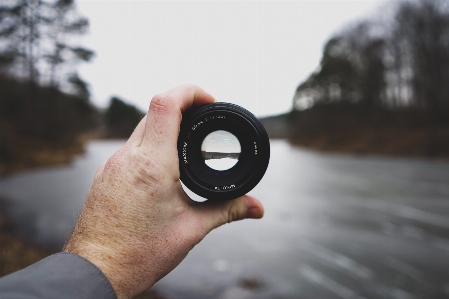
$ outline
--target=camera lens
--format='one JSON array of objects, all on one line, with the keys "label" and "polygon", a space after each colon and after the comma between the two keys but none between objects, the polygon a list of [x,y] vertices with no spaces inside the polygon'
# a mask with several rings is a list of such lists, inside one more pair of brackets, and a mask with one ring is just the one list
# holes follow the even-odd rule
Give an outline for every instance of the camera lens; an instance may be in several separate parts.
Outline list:
[{"label": "camera lens", "polygon": [[262,178],[268,166],[270,151],[269,139],[263,126],[254,115],[242,107],[228,103],[213,103],[190,110],[183,115],[178,142],[178,150],[181,182],[189,189],[200,196],[209,199],[232,199],[243,195],[253,189]]}]

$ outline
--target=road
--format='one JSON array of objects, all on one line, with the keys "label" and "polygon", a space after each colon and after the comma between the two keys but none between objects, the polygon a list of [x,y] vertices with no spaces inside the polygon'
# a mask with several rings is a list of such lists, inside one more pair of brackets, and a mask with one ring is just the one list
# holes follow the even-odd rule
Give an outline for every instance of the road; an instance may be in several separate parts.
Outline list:
[{"label": "road", "polygon": [[[264,219],[230,224],[215,230],[199,244],[179,267],[160,282],[156,287],[175,298],[209,298],[226,299],[267,298],[389,298],[397,299],[437,298],[449,298],[449,162],[444,162],[386,158],[374,158],[324,154],[293,148],[283,141],[272,141],[272,157],[266,176],[251,193],[263,201],[266,211]],[[248,281],[257,281],[256,286],[244,282]]]},{"label": "road", "polygon": [[[449,298],[449,162],[336,155],[324,154],[291,147],[284,141],[272,141],[272,157],[266,174],[260,183],[250,194],[260,199],[265,207],[265,217],[261,220],[247,220],[229,224],[212,231],[187,257],[175,270],[156,284],[156,289],[174,299],[234,299],[353,298],[432,299]],[[88,145],[86,155],[68,166],[30,172],[0,181],[0,196],[10,203],[8,211],[17,220],[19,233],[33,241],[45,244],[61,246],[69,234],[83,203],[96,170],[122,143],[118,142],[96,141]]]}]

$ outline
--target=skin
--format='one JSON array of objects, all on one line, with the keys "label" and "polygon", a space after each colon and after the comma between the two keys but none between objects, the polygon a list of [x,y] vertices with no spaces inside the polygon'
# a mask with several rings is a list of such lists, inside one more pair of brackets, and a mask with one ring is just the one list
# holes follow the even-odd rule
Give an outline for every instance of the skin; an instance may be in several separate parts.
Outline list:
[{"label": "skin", "polygon": [[63,250],[77,254],[89,260],[101,270],[109,280],[119,298],[133,298],[146,290],[176,267],[185,258],[189,251],[205,237],[213,229],[230,222],[247,218],[261,218],[264,213],[263,205],[256,199],[247,195],[230,201],[209,201],[202,203],[193,202],[183,190],[180,183],[177,147],[177,141],[182,114],[188,108],[214,102],[214,98],[196,85],[184,85],[153,97],[147,114],[138,125],[126,144],[98,169],[94,181],[74,230]]}]

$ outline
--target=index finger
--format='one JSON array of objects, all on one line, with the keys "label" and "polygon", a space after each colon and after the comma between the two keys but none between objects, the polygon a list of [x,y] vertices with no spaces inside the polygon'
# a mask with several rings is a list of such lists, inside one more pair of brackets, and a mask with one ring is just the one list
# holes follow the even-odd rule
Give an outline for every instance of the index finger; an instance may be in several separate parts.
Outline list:
[{"label": "index finger", "polygon": [[154,96],[150,104],[145,126],[145,130],[143,136],[141,146],[156,149],[162,153],[167,154],[173,154],[177,155],[177,141],[179,133],[180,125],[182,118],[182,112],[193,106],[199,106],[216,101],[212,96],[199,87],[194,85],[183,85],[158,95]]}]

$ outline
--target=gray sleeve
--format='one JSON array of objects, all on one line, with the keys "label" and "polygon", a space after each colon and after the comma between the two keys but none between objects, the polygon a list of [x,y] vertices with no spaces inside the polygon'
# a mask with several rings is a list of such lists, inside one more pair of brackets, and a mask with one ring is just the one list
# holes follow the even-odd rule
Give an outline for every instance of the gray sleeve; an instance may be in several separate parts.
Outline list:
[{"label": "gray sleeve", "polygon": [[82,298],[89,299],[89,298],[118,299],[110,283],[104,274],[93,264],[79,255],[68,253],[59,253],[48,257],[24,269],[6,276],[0,279],[0,298],[5,299],[11,299],[64,298],[70,299],[74,298],[78,299]]}]

